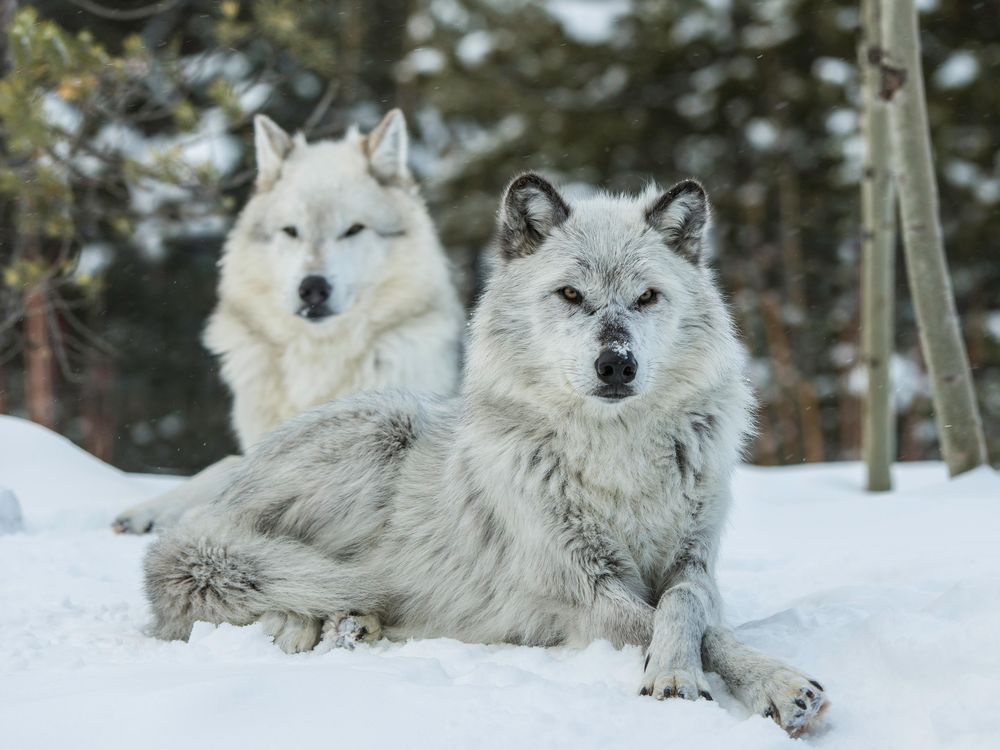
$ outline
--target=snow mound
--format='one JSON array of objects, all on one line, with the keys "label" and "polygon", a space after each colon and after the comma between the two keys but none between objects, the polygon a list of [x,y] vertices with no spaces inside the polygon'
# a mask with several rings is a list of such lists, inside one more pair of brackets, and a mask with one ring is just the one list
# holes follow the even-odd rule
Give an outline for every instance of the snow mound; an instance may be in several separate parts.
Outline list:
[{"label": "snow mound", "polygon": [[0,536],[0,746],[14,748],[269,748],[301,745],[430,748],[595,748],[688,746],[750,750],[802,747],[984,750],[995,747],[1000,727],[1000,476],[985,467],[949,482],[941,464],[907,464],[896,469],[897,491],[879,496],[861,493],[863,470],[857,463],[774,469],[745,467],[736,472],[733,514],[718,569],[729,618],[744,640],[802,668],[823,682],[833,703],[822,731],[802,740],[789,740],[770,720],[749,716],[710,674],[715,702],[657,701],[636,696],[643,661],[640,650],[598,642],[582,650],[465,644],[439,639],[285,656],[258,627],[198,625],[189,643],[162,643],[143,634],[149,615],[141,590],[141,560],[149,538],[112,536],[107,524],[120,508],[164,489],[170,481],[130,476],[100,463],[58,436],[18,419],[0,418],[0,482],[22,498],[25,532]]},{"label": "snow mound", "polygon": [[176,482],[174,478],[129,475],[105,464],[63,437],[34,423],[13,417],[0,415],[0,484],[9,488],[20,498],[27,531],[90,528],[107,528],[111,518],[129,505],[166,489]]},{"label": "snow mound", "polygon": [[23,520],[19,502],[16,495],[10,490],[4,487],[0,486],[0,534],[6,534],[23,530]]}]

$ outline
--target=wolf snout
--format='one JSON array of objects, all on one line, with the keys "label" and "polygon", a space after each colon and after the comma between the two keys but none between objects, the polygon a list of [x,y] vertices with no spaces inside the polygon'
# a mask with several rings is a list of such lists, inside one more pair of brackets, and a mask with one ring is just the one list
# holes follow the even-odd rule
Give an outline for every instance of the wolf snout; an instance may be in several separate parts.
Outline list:
[{"label": "wolf snout", "polygon": [[604,349],[595,362],[595,369],[600,380],[606,384],[616,386],[629,384],[636,378],[638,364],[632,353],[623,348]]},{"label": "wolf snout", "polygon": [[311,275],[304,278],[299,287],[299,296],[303,303],[310,307],[318,307],[324,304],[329,300],[333,288],[323,276],[315,275]]}]

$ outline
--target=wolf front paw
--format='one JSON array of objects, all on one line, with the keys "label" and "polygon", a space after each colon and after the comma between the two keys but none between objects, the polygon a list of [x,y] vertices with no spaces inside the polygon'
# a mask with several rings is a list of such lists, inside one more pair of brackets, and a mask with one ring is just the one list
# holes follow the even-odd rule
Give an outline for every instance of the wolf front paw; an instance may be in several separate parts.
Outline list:
[{"label": "wolf front paw", "polygon": [[324,641],[329,641],[333,647],[353,650],[358,643],[373,643],[381,639],[381,625],[377,617],[373,615],[361,615],[345,613],[339,613],[328,618],[324,624],[322,637]]},{"label": "wolf front paw", "polygon": [[264,615],[259,621],[267,634],[273,637],[273,642],[286,653],[291,654],[312,650],[320,640],[321,626],[321,620],[292,613],[272,612]]},{"label": "wolf front paw", "polygon": [[755,712],[772,719],[792,736],[796,737],[814,728],[819,718],[829,705],[822,684],[791,668],[783,667],[776,670],[765,679],[760,687],[759,698],[752,707]]},{"label": "wolf front paw", "polygon": [[700,699],[713,700],[707,680],[702,670],[647,670],[640,691],[640,695],[650,695],[660,700],[671,698],[678,698],[690,700],[696,700]]},{"label": "wolf front paw", "polygon": [[142,534],[149,533],[154,528],[156,521],[156,513],[151,509],[146,509],[141,506],[136,506],[128,509],[116,517],[112,523],[112,530],[119,534]]}]

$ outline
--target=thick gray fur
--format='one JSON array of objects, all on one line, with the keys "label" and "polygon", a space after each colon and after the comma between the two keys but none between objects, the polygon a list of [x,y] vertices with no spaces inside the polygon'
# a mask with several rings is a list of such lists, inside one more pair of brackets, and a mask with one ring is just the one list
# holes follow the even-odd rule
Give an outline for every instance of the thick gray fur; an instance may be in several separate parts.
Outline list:
[{"label": "thick gray fur", "polygon": [[[324,620],[352,611],[378,617],[388,638],[449,637],[474,642],[580,646],[598,638],[648,648],[641,692],[660,697],[707,698],[706,668],[717,671],[749,709],[771,715],[792,734],[801,731],[824,707],[823,691],[805,675],[742,645],[720,625],[721,603],[713,571],[730,500],[730,476],[752,427],[753,399],[745,375],[745,355],[714,277],[703,260],[708,208],[701,186],[685,182],[670,194],[651,189],[639,197],[601,196],[568,204],[542,177],[515,179],[499,211],[498,258],[471,325],[466,374],[460,398],[445,401],[398,392],[365,394],[318,407],[277,429],[252,450],[216,503],[188,516],[151,546],[144,568],[158,636],[186,639],[195,620],[247,624],[266,618],[279,643],[291,651],[314,646]],[[628,398],[603,400],[594,360],[607,346],[634,356],[638,369]],[[649,305],[637,302],[648,288],[657,293]],[[561,290],[578,290],[572,304]]]}]

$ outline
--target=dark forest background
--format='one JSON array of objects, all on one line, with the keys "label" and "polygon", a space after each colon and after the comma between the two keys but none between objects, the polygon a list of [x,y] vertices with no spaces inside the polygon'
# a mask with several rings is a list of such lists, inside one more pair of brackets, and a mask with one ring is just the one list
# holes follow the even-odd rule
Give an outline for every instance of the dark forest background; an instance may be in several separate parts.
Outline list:
[{"label": "dark forest background", "polygon": [[[214,300],[216,266],[226,229],[247,196],[253,177],[252,116],[258,111],[313,138],[336,135],[354,121],[371,128],[392,105],[404,109],[413,135],[412,163],[469,300],[475,287],[478,254],[489,243],[497,198],[506,181],[520,169],[540,169],[572,188],[637,189],[651,178],[667,184],[687,175],[703,180],[714,200],[717,267],[754,360],[753,376],[763,402],[753,460],[765,464],[858,458],[863,377],[858,350],[860,132],[858,124],[858,3],[848,0],[606,0],[369,0],[44,0],[17,3],[0,0],[6,42],[0,93],[0,283],[0,413],[28,414],[33,337],[42,336],[51,349],[48,422],[88,450],[126,470],[190,472],[235,449],[228,427],[228,396],[198,338]],[[1000,1],[926,0],[921,5],[923,56],[948,258],[992,456],[1000,455],[1000,90]],[[938,453],[927,383],[904,277],[899,271],[894,368],[900,459],[936,458]]]}]

